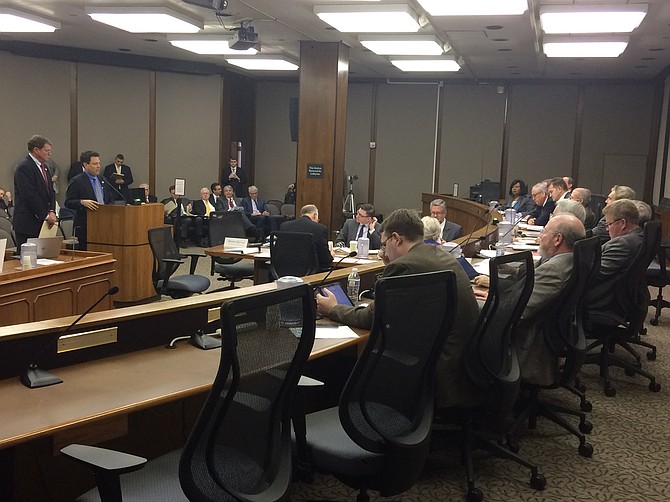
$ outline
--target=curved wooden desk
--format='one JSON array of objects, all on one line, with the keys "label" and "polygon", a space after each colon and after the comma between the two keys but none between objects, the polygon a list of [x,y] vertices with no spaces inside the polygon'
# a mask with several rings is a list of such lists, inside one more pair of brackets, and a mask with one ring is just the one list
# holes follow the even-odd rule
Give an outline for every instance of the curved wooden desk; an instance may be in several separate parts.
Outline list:
[{"label": "curved wooden desk", "polygon": [[497,240],[497,226],[491,224],[494,218],[501,222],[503,216],[497,211],[489,211],[489,207],[467,199],[440,194],[430,193],[422,193],[422,215],[430,215],[430,202],[436,199],[441,199],[445,201],[448,209],[448,220],[462,226],[464,234],[462,238],[456,239],[463,249],[463,254],[468,257],[474,256],[479,249],[486,249]]}]

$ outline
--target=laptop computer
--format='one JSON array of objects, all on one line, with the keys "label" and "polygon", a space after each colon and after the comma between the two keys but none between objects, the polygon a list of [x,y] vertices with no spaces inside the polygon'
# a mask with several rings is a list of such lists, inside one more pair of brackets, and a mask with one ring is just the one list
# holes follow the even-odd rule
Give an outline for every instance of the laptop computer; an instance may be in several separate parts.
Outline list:
[{"label": "laptop computer", "polygon": [[43,258],[52,259],[58,258],[60,254],[64,238],[60,235],[55,237],[41,238],[29,238],[26,243],[35,244],[37,248],[37,259]]}]

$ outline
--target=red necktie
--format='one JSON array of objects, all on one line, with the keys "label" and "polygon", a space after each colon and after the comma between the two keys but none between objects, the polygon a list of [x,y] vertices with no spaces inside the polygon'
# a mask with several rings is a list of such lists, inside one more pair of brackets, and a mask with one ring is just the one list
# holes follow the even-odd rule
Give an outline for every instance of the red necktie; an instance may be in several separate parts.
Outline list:
[{"label": "red necktie", "polygon": [[40,163],[40,166],[43,177],[47,190],[48,192],[48,182],[47,175],[44,163]]},{"label": "red necktie", "polygon": [[232,198],[230,198],[229,201],[229,205],[232,210],[234,207],[234,203]]}]

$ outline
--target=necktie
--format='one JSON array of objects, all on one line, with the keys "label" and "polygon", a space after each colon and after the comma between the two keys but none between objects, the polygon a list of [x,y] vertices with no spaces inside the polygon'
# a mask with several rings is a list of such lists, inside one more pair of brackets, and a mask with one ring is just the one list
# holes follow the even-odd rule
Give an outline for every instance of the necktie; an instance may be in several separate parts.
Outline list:
[{"label": "necktie", "polygon": [[360,225],[359,228],[359,230],[357,238],[361,238],[363,235],[365,227],[364,225]]},{"label": "necktie", "polygon": [[206,201],[205,200],[206,216],[209,216],[210,214],[210,204]]},{"label": "necktie", "polygon": [[254,212],[258,212],[258,208],[256,202],[256,200],[252,199],[252,208]]},{"label": "necktie", "polygon": [[229,201],[229,205],[230,209],[233,209],[234,207],[234,203],[232,198],[230,198]]},{"label": "necktie", "polygon": [[48,180],[46,171],[44,163],[40,163],[40,166],[43,178],[48,192]]},{"label": "necktie", "polygon": [[94,189],[94,190],[96,197],[98,203],[103,204],[104,204],[104,198],[100,182],[96,176],[93,183]]}]

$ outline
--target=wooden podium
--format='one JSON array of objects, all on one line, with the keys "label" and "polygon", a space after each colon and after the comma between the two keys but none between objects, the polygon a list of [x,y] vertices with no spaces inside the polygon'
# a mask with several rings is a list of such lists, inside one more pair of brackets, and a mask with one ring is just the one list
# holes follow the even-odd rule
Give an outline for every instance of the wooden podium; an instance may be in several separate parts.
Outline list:
[{"label": "wooden podium", "polygon": [[156,296],[151,277],[153,260],[148,241],[148,229],[163,226],[163,205],[159,203],[152,203],[135,206],[102,205],[95,211],[87,213],[87,249],[91,251],[111,253],[117,261],[114,282],[119,288],[119,293],[112,298],[116,302],[139,302]]}]

